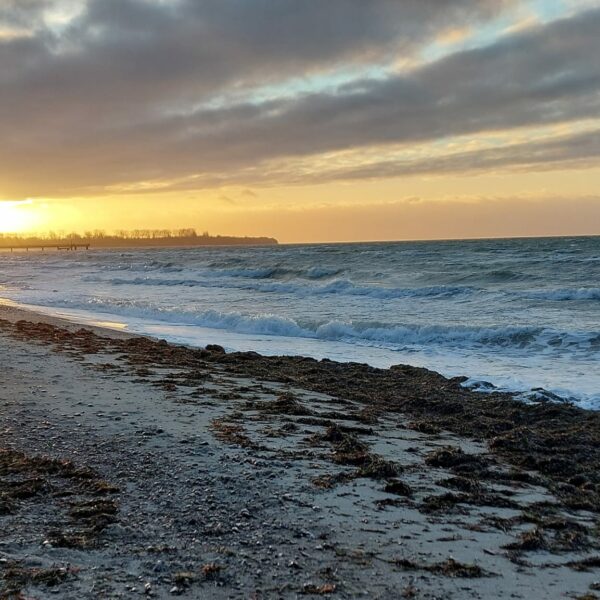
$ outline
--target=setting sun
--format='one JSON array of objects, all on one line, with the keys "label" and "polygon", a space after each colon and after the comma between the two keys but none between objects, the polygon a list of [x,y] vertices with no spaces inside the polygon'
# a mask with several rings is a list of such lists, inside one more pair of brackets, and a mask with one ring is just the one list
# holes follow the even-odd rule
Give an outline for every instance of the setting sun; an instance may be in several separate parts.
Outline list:
[{"label": "setting sun", "polygon": [[32,201],[26,201],[16,202],[10,201],[0,201],[0,233],[15,233],[22,232],[29,229],[34,225],[36,220],[34,215],[31,210]]}]

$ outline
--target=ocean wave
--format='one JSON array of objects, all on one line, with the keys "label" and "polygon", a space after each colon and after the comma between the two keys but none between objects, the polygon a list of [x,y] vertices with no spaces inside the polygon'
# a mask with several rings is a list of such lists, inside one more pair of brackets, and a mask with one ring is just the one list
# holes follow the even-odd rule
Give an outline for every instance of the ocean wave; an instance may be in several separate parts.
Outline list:
[{"label": "ocean wave", "polygon": [[212,263],[205,266],[180,265],[170,262],[153,260],[145,262],[138,262],[110,264],[101,264],[97,266],[102,272],[107,272],[160,273],[181,273],[188,271],[191,277],[197,276],[205,277],[255,279],[281,279],[290,280],[295,278],[313,280],[332,278],[342,273],[344,269],[338,268],[310,267],[306,268],[290,268],[278,265],[259,267],[245,267],[240,265],[238,260],[233,264],[223,263]]},{"label": "ocean wave", "polygon": [[352,281],[345,279],[337,279],[323,286],[313,287],[309,293],[317,295],[330,294],[339,294],[353,296],[364,296],[379,299],[390,299],[413,298],[442,297],[446,298],[459,295],[468,295],[479,291],[475,288],[464,286],[444,286],[444,285],[413,288],[406,288],[356,285]]},{"label": "ocean wave", "polygon": [[600,288],[583,288],[565,288],[561,289],[532,291],[524,292],[520,294],[528,298],[535,299],[553,301],[579,301],[600,300]]},{"label": "ocean wave", "polygon": [[279,267],[266,267],[262,268],[241,268],[217,269],[200,271],[201,274],[210,277],[225,277],[238,278],[261,279],[268,279],[286,276],[290,274],[290,270]]},{"label": "ocean wave", "polygon": [[458,282],[465,282],[485,284],[496,284],[533,280],[539,278],[533,274],[519,272],[509,269],[493,269],[486,271],[475,271],[460,276],[453,281]]},{"label": "ocean wave", "polygon": [[130,285],[135,286],[169,286],[175,289],[179,286],[188,287],[221,288],[254,291],[269,293],[279,293],[294,294],[303,297],[307,296],[340,295],[369,297],[379,299],[424,298],[431,297],[446,298],[459,295],[468,295],[477,292],[477,288],[466,286],[432,286],[416,288],[394,288],[390,287],[358,285],[347,279],[336,279],[322,285],[317,285],[297,282],[225,281],[208,278],[199,279],[195,278],[184,279],[152,277],[116,278],[107,279],[94,276],[88,276],[83,278],[87,282],[108,284],[114,286]]},{"label": "ocean wave", "polygon": [[173,262],[166,262],[154,260],[146,262],[116,262],[102,263],[95,265],[101,272],[141,272],[180,273],[184,271],[184,267],[178,265]]},{"label": "ocean wave", "polygon": [[334,277],[342,273],[344,269],[336,268],[313,267],[304,272],[305,276],[310,279],[322,279],[327,278]]},{"label": "ocean wave", "polygon": [[246,268],[238,267],[234,268],[206,269],[199,269],[198,274],[207,277],[216,277],[254,279],[281,279],[292,280],[296,278],[301,279],[317,280],[331,278],[341,273],[344,269],[331,269],[319,267],[313,267],[306,269],[295,269],[279,266],[272,266],[260,268]]},{"label": "ocean wave", "polygon": [[373,323],[347,322],[334,320],[323,322],[304,322],[274,314],[254,314],[208,310],[200,312],[135,303],[121,299],[91,298],[83,302],[64,300],[45,303],[49,306],[89,310],[126,317],[218,329],[223,329],[238,333],[310,338],[332,341],[377,345],[396,350],[426,347],[440,347],[468,349],[484,348],[510,351],[519,350],[528,352],[559,353],[566,350],[573,352],[600,353],[600,332],[562,332],[547,328],[528,326],[493,326],[487,327]]}]

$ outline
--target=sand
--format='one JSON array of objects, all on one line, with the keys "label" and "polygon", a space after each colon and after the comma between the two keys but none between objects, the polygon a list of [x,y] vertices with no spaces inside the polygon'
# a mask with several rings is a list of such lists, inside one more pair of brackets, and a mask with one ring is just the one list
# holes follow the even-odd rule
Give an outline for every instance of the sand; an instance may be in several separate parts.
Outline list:
[{"label": "sand", "polygon": [[[396,393],[385,382],[395,373],[300,359],[269,359],[251,354],[225,355],[219,347],[196,351],[100,328],[90,328],[6,306],[0,308],[0,570],[0,598],[130,598],[144,595],[157,598],[289,598],[319,596],[338,598],[592,598],[600,586],[596,481],[590,473],[596,457],[571,449],[579,433],[558,441],[581,463],[581,481],[542,463],[539,448],[527,455],[507,437],[487,435],[493,408],[504,402],[511,420],[527,415],[508,398],[492,398],[479,426],[457,416],[462,411],[440,415],[437,399],[474,407],[477,399],[453,381],[423,370],[405,370]],[[555,419],[590,419],[590,431],[595,431],[597,417],[563,407]],[[545,412],[544,427],[532,430],[538,439],[552,421]],[[403,400],[395,405],[383,391]]]}]

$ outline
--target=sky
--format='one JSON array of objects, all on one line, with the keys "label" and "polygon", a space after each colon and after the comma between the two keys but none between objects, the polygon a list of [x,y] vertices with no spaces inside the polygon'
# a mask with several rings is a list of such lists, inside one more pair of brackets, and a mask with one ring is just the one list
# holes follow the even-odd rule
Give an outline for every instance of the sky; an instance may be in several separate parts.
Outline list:
[{"label": "sky", "polygon": [[225,235],[271,235],[283,242],[343,241],[600,234],[600,0],[0,0],[0,232],[194,227]]}]

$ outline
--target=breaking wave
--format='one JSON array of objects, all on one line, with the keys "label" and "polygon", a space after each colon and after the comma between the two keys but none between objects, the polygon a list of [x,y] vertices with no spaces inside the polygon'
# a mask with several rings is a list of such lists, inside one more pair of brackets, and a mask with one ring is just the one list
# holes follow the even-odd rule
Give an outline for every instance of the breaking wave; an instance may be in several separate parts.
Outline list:
[{"label": "breaking wave", "polygon": [[600,300],[600,288],[583,288],[570,288],[542,291],[531,291],[523,293],[527,298],[552,301],[579,301]]},{"label": "breaking wave", "polygon": [[304,322],[274,314],[250,314],[212,310],[199,312],[163,309],[159,307],[135,305],[116,299],[93,298],[83,303],[72,301],[60,301],[52,304],[57,307],[82,309],[122,316],[226,330],[238,333],[310,338],[325,340],[379,345],[396,350],[422,347],[471,348],[498,347],[507,350],[534,351],[548,353],[559,353],[566,350],[570,352],[600,353],[600,332],[562,332],[547,328],[527,326],[499,327],[480,327],[402,324],[394,325],[379,323],[353,323],[334,320],[318,323]]},{"label": "breaking wave", "polygon": [[295,294],[299,296],[339,295],[356,296],[362,296],[380,299],[444,297],[476,293],[478,289],[466,286],[432,286],[416,288],[399,288],[357,285],[346,279],[336,279],[326,284],[318,285],[295,282],[229,281],[215,281],[210,278],[193,278],[179,279],[152,277],[116,278],[106,279],[91,276],[87,276],[84,281],[119,286],[129,285],[134,286],[152,286],[222,288],[255,291],[267,293],[276,293]]}]

